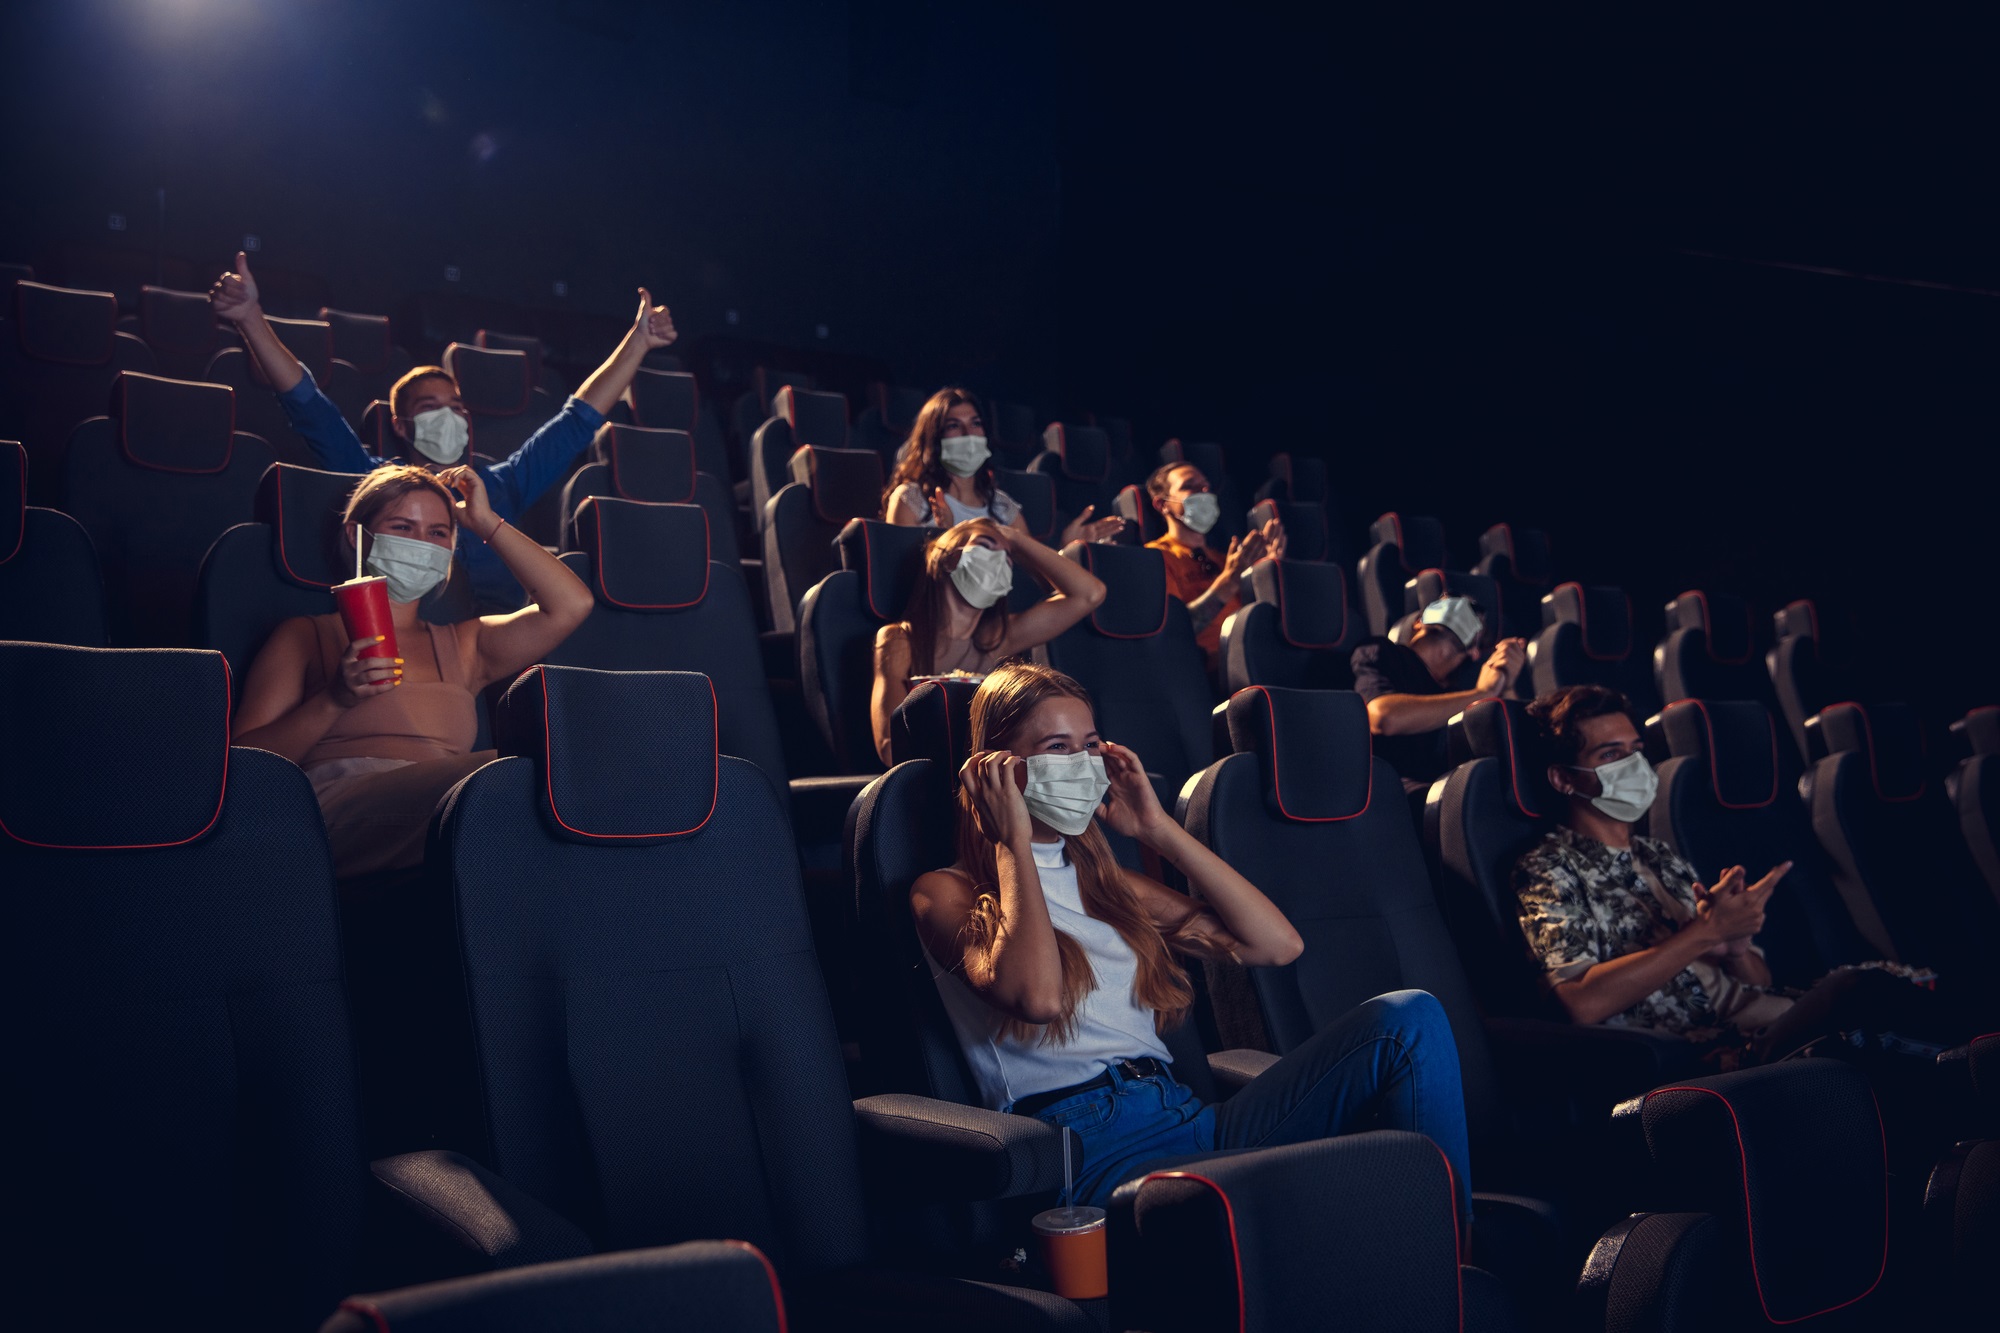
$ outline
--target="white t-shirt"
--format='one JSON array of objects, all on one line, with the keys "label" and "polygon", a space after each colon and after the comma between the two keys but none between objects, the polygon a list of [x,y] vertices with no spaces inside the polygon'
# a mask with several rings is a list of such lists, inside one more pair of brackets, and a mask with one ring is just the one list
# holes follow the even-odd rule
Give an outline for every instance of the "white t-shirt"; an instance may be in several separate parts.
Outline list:
[{"label": "white t-shirt", "polygon": [[[1021,506],[1009,495],[996,487],[987,506],[968,506],[946,490],[942,493],[955,524],[983,517],[990,518],[1004,526],[1011,525]],[[912,515],[921,517],[920,526],[935,527],[935,521],[922,490],[914,483],[903,483],[892,496],[892,506],[899,505]]]}]

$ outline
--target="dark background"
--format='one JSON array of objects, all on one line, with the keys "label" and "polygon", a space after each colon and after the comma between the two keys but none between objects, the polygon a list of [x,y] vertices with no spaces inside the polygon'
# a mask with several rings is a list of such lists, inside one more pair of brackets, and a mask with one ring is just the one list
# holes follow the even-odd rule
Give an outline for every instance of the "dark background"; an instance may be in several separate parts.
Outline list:
[{"label": "dark background", "polygon": [[[68,242],[153,247],[212,268],[251,232],[261,261],[326,276],[337,305],[382,312],[424,289],[624,317],[640,281],[671,305],[688,340],[723,335],[879,358],[913,386],[960,380],[1036,404],[1046,419],[1092,410],[1131,417],[1143,450],[1169,435],[1220,440],[1251,468],[1281,447],[1330,459],[1351,540],[1383,508],[1440,515],[1460,561],[1499,518],[1551,532],[1560,575],[1628,587],[1650,642],[1666,597],[1696,585],[1747,595],[1761,614],[1809,594],[1941,722],[1995,696],[1993,316],[2000,311],[2000,207],[1991,162],[1997,98],[1985,30],[1896,11],[1862,21],[1620,14],[1540,20],[1486,11],[1345,14],[1334,9],[738,0],[728,5],[349,0],[76,0],[5,7],[7,189],[0,192],[0,258],[40,260]],[[1770,261],[1943,284],[1916,287],[1745,262]]]}]

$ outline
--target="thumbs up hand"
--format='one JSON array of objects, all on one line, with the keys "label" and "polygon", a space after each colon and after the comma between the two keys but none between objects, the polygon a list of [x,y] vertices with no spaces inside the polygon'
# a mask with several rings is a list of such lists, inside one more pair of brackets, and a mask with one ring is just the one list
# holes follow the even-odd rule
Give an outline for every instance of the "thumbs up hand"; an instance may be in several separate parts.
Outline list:
[{"label": "thumbs up hand", "polygon": [[220,318],[237,325],[261,314],[257,284],[249,269],[246,253],[237,251],[233,271],[227,271],[220,275],[209,291],[209,297],[213,311]]},{"label": "thumbs up hand", "polygon": [[639,307],[635,318],[634,331],[647,350],[670,346],[678,337],[668,308],[662,305],[654,306],[648,290],[642,287],[638,289]]}]

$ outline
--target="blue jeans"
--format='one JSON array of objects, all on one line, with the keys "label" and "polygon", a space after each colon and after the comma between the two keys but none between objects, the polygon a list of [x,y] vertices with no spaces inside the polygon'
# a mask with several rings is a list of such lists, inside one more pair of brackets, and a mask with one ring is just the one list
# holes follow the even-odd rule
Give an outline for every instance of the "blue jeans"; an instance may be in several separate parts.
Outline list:
[{"label": "blue jeans", "polygon": [[1445,1013],[1435,997],[1416,989],[1376,996],[1341,1016],[1225,1102],[1208,1106],[1170,1075],[1129,1078],[1113,1066],[1111,1087],[1079,1094],[1042,1108],[1035,1118],[1076,1131],[1083,1143],[1083,1160],[1071,1192],[1072,1201],[1104,1207],[1116,1186],[1160,1160],[1217,1151],[1261,1148],[1374,1129],[1408,1130],[1429,1136],[1447,1156],[1458,1192],[1461,1224],[1471,1216],[1468,1143],[1458,1055]]}]

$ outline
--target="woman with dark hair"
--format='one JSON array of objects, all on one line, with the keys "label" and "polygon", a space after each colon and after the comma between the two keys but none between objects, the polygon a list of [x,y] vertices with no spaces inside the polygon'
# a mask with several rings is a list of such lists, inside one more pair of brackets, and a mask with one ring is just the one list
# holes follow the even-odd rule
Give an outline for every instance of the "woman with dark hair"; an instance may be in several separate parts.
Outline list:
[{"label": "woman with dark hair", "polygon": [[[1027,536],[1019,504],[995,483],[984,423],[975,398],[963,388],[945,388],[932,395],[918,414],[910,434],[898,453],[898,463],[883,494],[883,520],[897,525],[948,528],[975,518],[987,518]],[[1088,507],[1064,529],[1057,547],[1079,540],[1107,540],[1121,531],[1124,520],[1116,515],[1092,521],[1093,505]]]},{"label": "woman with dark hair", "polygon": [[[343,877],[416,865],[422,860],[425,833],[438,799],[461,778],[495,756],[471,748],[477,733],[476,694],[491,682],[510,678],[552,651],[590,614],[593,596],[582,582],[545,549],[494,514],[478,471],[461,465],[438,472],[399,463],[376,469],[359,480],[345,510],[345,531],[350,550],[359,543],[368,572],[385,577],[399,658],[361,657],[376,638],[350,640],[338,613],[290,619],[279,625],[253,661],[232,725],[232,743],[278,752],[304,769],[322,806],[337,874]],[[448,578],[457,531],[462,524],[494,550],[527,591],[531,603],[518,611],[446,625],[428,624],[419,617],[421,600]]]},{"label": "woman with dark hair", "polygon": [[[976,678],[1004,659],[1030,651],[1063,633],[1103,602],[1105,587],[1092,573],[1015,528],[982,517],[951,527],[926,544],[923,570],[912,591],[904,621],[884,625],[877,633],[870,713],[876,749],[884,764],[889,763],[889,722],[915,681],[944,674]],[[1013,583],[1015,559],[1055,592],[1015,615],[1006,600]]]},{"label": "woman with dark hair", "polygon": [[[971,756],[959,773],[957,860],[912,885],[911,905],[933,975],[985,1105],[1077,1131],[1085,1153],[1071,1201],[1102,1206],[1117,1185],[1163,1157],[1282,1144],[1373,1128],[1407,1129],[1430,1136],[1448,1157],[1458,1190],[1461,1227],[1469,1216],[1468,1148],[1457,1052],[1442,1007],[1427,992],[1402,991],[1372,999],[1337,1019],[1222,1105],[1204,1105],[1174,1075],[1163,1035],[1185,1019],[1193,994],[1180,958],[1227,960],[1246,966],[1284,966],[1299,957],[1304,945],[1289,921],[1261,892],[1165,814],[1136,753],[1099,737],[1089,696],[1073,679],[1035,663],[1012,663],[988,675],[971,703]],[[1184,874],[1193,892],[1184,895],[1115,862],[1100,823],[1139,842]]]}]

